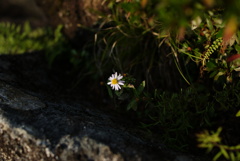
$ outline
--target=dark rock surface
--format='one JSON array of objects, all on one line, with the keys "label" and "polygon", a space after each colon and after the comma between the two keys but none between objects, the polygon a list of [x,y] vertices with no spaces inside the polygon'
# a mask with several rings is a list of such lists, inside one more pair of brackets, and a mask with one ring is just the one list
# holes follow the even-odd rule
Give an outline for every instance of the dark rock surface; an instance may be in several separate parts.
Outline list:
[{"label": "dark rock surface", "polygon": [[30,21],[33,27],[45,26],[47,23],[47,19],[43,11],[36,5],[35,1],[31,0],[0,0],[0,21],[5,21],[12,22],[20,24],[27,20],[28,21]]},{"label": "dark rock surface", "polygon": [[[44,56],[40,53],[32,53],[34,54],[14,55],[16,56],[6,55],[0,55],[0,85],[1,89],[0,94],[0,156],[1,160],[21,160],[25,161],[38,160],[62,160],[66,161],[85,160],[91,160],[98,161],[107,160],[111,161],[114,160],[118,161],[125,160],[145,160],[178,161],[199,160],[192,157],[182,155],[166,149],[163,145],[145,140],[141,139],[141,137],[136,135],[137,131],[133,132],[135,127],[129,123],[131,120],[126,118],[122,118],[117,115],[112,115],[95,108],[80,97],[78,101],[70,99],[64,96],[64,92],[58,92],[61,87],[61,79],[65,77],[64,72],[59,75],[49,70],[48,65],[44,60]],[[82,96],[83,94],[88,91],[82,91]]]}]

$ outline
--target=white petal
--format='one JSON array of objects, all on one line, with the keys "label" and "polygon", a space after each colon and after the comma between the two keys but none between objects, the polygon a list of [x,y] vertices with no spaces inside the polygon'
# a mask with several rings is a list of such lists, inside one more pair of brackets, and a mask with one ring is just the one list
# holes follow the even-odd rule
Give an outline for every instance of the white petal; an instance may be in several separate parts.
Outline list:
[{"label": "white petal", "polygon": [[109,85],[112,83],[110,82],[106,83]]},{"label": "white petal", "polygon": [[124,82],[118,82],[119,85],[124,85]]},{"label": "white petal", "polygon": [[117,88],[115,84],[113,87],[114,90],[117,90]]},{"label": "white petal", "polygon": [[118,84],[118,90],[121,89],[121,88]]},{"label": "white petal", "polygon": [[115,72],[115,77],[113,78],[117,78],[117,72]]},{"label": "white petal", "polygon": [[119,74],[118,78],[119,80],[123,78],[123,76]]},{"label": "white petal", "polygon": [[116,84],[114,86],[116,91],[117,89],[118,91],[118,85]]}]

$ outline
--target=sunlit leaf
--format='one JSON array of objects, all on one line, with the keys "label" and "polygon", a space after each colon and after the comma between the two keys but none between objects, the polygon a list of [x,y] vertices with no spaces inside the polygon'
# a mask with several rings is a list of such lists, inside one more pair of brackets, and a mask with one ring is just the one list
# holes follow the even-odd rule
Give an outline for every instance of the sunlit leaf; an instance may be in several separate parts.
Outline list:
[{"label": "sunlit leaf", "polygon": [[197,17],[193,20],[191,22],[191,29],[194,30],[199,27],[202,21],[201,17],[197,16],[199,17]]},{"label": "sunlit leaf", "polygon": [[226,159],[229,159],[229,156],[227,152],[224,148],[221,148],[221,151],[223,155]]},{"label": "sunlit leaf", "polygon": [[145,87],[145,81],[143,81],[138,88],[137,91],[138,94],[141,94]]},{"label": "sunlit leaf", "polygon": [[215,77],[214,76],[214,81],[217,81],[219,77],[225,74],[225,72],[221,71],[220,72],[219,71]]},{"label": "sunlit leaf", "polygon": [[236,113],[236,117],[240,117],[240,110]]},{"label": "sunlit leaf", "polygon": [[230,158],[232,161],[236,160],[236,158],[233,152],[230,152]]},{"label": "sunlit leaf", "polygon": [[214,156],[213,161],[217,161],[218,158],[222,155],[221,151],[219,152]]}]

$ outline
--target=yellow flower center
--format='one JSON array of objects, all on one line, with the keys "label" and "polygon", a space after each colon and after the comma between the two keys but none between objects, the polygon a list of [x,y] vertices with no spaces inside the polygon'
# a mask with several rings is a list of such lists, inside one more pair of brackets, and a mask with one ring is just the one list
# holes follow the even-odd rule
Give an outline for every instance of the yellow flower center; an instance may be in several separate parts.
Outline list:
[{"label": "yellow flower center", "polygon": [[114,79],[110,81],[112,82],[110,83],[114,84],[118,84],[118,80],[116,79]]}]

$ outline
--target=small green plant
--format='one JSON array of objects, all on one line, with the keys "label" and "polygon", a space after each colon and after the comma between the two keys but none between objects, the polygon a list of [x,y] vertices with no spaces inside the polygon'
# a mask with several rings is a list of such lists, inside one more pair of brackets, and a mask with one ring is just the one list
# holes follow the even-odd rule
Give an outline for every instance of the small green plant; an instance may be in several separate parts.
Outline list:
[{"label": "small green plant", "polygon": [[21,54],[23,53],[37,51],[44,50],[48,51],[46,52],[51,54],[52,55],[48,57],[51,63],[52,61],[61,50],[64,47],[61,47],[64,42],[65,41],[63,36],[61,33],[62,26],[60,25],[57,27],[55,31],[53,31],[49,28],[42,28],[32,29],[29,23],[30,22],[25,22],[23,26],[7,22],[1,22],[0,25],[0,54]]},{"label": "small green plant", "polygon": [[[106,2],[111,12],[106,15],[102,14],[103,20],[95,37],[95,43],[97,51],[95,54],[96,59],[101,61],[97,62],[100,73],[106,73],[103,71],[112,68],[122,71],[128,72],[135,76],[136,80],[146,80],[146,87],[153,90],[156,88],[165,88],[168,82],[170,90],[178,90],[185,86],[195,82],[199,78],[198,73],[204,80],[208,77],[223,84],[232,82],[236,75],[231,65],[226,61],[229,56],[236,54],[236,50],[238,50],[239,42],[238,34],[233,34],[238,21],[233,18],[237,11],[231,11],[230,6],[234,8],[239,2],[227,3],[213,0],[210,4],[206,1],[184,1],[172,0],[168,1],[144,0],[127,0],[119,1],[111,0]],[[232,38],[228,43],[226,38]],[[173,61],[176,67],[171,66]],[[232,13],[230,17],[226,12]],[[195,66],[195,71],[190,67]],[[174,85],[171,79],[175,79]]]},{"label": "small green plant", "polygon": [[[205,66],[207,58],[208,60],[211,55],[212,54],[221,46],[222,42],[222,37],[219,38],[217,38],[217,39],[213,41],[212,45],[208,47],[206,52],[202,55],[203,59],[202,57],[202,66]],[[205,47],[206,49],[206,46]]]},{"label": "small green plant", "polygon": [[[183,47],[178,49],[179,55],[184,54],[188,56],[184,58],[186,61],[186,67],[194,61],[199,68],[201,78],[206,78],[207,77],[215,81],[220,83],[220,81],[223,86],[234,81],[232,80],[237,78],[239,74],[236,72],[238,67],[237,61],[238,57],[236,56],[239,51],[239,30],[235,33],[228,35],[228,40],[226,40],[226,34],[227,30],[231,31],[230,27],[226,27],[226,23],[222,17],[222,10],[215,10],[211,11],[208,11],[202,18],[198,17],[192,23],[196,24],[187,34],[188,37],[191,37],[191,39],[184,39],[179,45]],[[199,21],[200,23],[194,22]],[[231,27],[234,28],[234,26]]]},{"label": "small green plant", "polygon": [[[108,86],[108,91],[111,98],[115,98],[113,97],[116,96],[118,101],[117,103],[119,104],[119,103],[127,100],[127,102],[129,102],[126,109],[127,111],[132,110],[137,111],[139,102],[143,96],[143,91],[145,87],[145,81],[144,81],[140,84],[138,88],[135,88],[134,83],[135,83],[135,79],[131,76],[127,74],[124,74],[124,78],[120,73],[118,76],[116,71],[109,79],[108,85],[110,85],[115,92],[113,93]],[[121,84],[122,88],[120,86]]]},{"label": "small green plant", "polygon": [[[231,88],[220,91],[215,90],[215,92],[211,94],[211,89],[207,89],[207,88],[198,84],[197,86],[192,86],[177,93],[173,93],[165,91],[161,91],[155,90],[154,95],[146,91],[144,81],[137,87],[135,84],[135,80],[129,75],[124,74],[124,78],[121,75],[109,78],[109,85],[111,85],[113,79],[120,78],[117,82],[122,81],[120,89],[118,86],[117,91],[113,86],[114,92],[108,86],[108,91],[116,106],[121,108],[125,107],[124,110],[134,112],[136,117],[139,121],[139,126],[149,132],[150,137],[151,135],[151,131],[159,131],[159,139],[170,147],[184,151],[190,149],[189,141],[189,137],[196,128],[199,129],[211,128],[217,125],[222,125],[216,119],[216,117],[222,117],[227,113],[233,116],[238,115],[235,107],[239,107],[240,97],[239,98],[238,93],[240,82]],[[116,84],[116,80],[112,83]]]},{"label": "small green plant", "polygon": [[199,146],[201,148],[206,148],[208,153],[212,151],[214,150],[212,149],[218,149],[218,151],[213,158],[213,161],[222,160],[223,158],[230,161],[239,161],[240,159],[240,145],[230,146],[222,144],[221,141],[220,134],[222,130],[222,128],[218,128],[218,129],[216,132],[212,131],[210,132],[206,130],[201,133],[197,134],[197,139],[199,143],[198,147]]},{"label": "small green plant", "polygon": [[[221,125],[224,121],[229,122],[226,114],[232,116],[239,115],[238,110],[240,100],[238,95],[239,88],[240,65],[239,60],[240,47],[239,43],[240,37],[240,33],[237,29],[238,20],[236,17],[240,11],[235,7],[240,5],[238,0],[234,0],[230,3],[222,1],[210,0],[189,1],[169,0],[124,0],[120,1],[111,0],[103,2],[109,5],[109,11],[106,15],[102,14],[102,21],[94,37],[94,58],[99,73],[105,79],[104,73],[109,73],[112,69],[122,72],[131,73],[132,77],[127,74],[122,77],[118,75],[109,80],[108,93],[113,100],[113,104],[129,112],[138,119],[140,126],[148,131],[153,133],[157,131],[159,135],[159,139],[169,146],[182,150],[190,149],[191,135],[198,130],[209,129]],[[97,68],[90,68],[94,70]]]},{"label": "small green plant", "polygon": [[[191,89],[183,91],[179,94],[172,94],[168,92],[159,92],[155,89],[154,95],[147,93],[145,87],[145,80],[137,86],[134,78],[128,74],[124,74],[124,77],[115,73],[109,79],[108,85],[110,85],[114,91],[114,92],[108,87],[109,95],[113,98],[114,102],[117,107],[125,107],[124,110],[129,111],[134,111],[136,115],[135,117],[141,122],[140,127],[146,129],[150,130],[148,129],[160,129],[161,136],[161,140],[171,146],[182,150],[187,148],[188,145],[185,143],[188,137],[186,137],[193,127],[197,125],[204,127],[212,124],[210,120],[215,115],[214,112],[213,102],[210,102],[207,107],[202,106],[208,101],[209,94],[204,93],[204,94],[197,93],[195,90]],[[193,117],[196,119],[195,122],[191,121]]]}]

